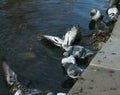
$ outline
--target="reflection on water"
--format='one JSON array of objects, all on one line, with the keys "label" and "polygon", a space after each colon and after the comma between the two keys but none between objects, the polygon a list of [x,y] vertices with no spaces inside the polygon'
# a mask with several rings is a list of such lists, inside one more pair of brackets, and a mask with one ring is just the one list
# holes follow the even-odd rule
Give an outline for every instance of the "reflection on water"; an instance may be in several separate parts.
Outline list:
[{"label": "reflection on water", "polygon": [[[81,32],[85,33],[90,31],[88,27],[89,21],[90,21],[89,14],[89,13],[92,8],[96,8],[101,10],[104,14],[104,9],[106,9],[106,0],[0,0],[0,52],[0,56],[6,56],[12,69],[20,76],[31,81],[31,86],[40,89],[44,91],[51,91],[66,92],[70,89],[66,86],[67,84],[64,85],[64,83],[71,83],[72,82],[66,81],[66,77],[67,77],[63,72],[61,66],[61,60],[63,56],[62,53],[64,52],[59,48],[42,44],[42,42],[38,40],[41,39],[41,35],[45,34],[50,35],[56,35],[60,37],[65,34],[67,30],[71,28],[74,24],[79,24],[82,28],[81,27]],[[8,91],[8,89],[3,81],[4,80],[1,75],[0,78],[0,91],[0,95],[11,95]],[[73,84],[73,80],[72,83]]]}]

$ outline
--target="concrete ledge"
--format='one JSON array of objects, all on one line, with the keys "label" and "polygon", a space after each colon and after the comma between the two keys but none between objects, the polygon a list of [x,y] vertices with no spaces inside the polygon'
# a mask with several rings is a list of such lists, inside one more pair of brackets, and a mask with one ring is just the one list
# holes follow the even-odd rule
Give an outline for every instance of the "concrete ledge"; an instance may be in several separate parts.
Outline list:
[{"label": "concrete ledge", "polygon": [[100,51],[97,54],[93,59],[90,64],[85,71],[78,80],[69,92],[68,95],[120,95],[120,15],[119,18],[114,27],[113,32],[110,38]]},{"label": "concrete ledge", "polygon": [[69,95],[120,95],[120,71],[116,71],[102,68],[94,66],[89,66],[79,79],[71,90],[70,89]]},{"label": "concrete ledge", "polygon": [[100,51],[98,53],[91,62],[90,65],[98,66],[101,67],[105,68],[112,69],[120,70],[120,17],[117,23],[116,23],[114,28],[113,31],[113,32],[110,38]]}]

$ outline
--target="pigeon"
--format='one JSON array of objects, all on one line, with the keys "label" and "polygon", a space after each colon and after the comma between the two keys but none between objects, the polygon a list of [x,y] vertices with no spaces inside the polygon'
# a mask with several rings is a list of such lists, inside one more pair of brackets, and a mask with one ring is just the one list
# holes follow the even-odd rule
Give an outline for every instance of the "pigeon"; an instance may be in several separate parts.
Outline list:
[{"label": "pigeon", "polygon": [[28,88],[24,85],[21,84],[17,77],[17,75],[9,66],[6,61],[3,61],[2,63],[3,69],[5,76],[6,81],[10,88],[10,92],[14,94],[15,95],[35,95],[41,93],[41,91],[37,89],[32,89]]},{"label": "pigeon", "polygon": [[93,28],[96,32],[103,33],[107,33],[111,32],[111,28],[103,21],[103,17],[99,10],[95,9],[92,9],[90,13],[91,19],[89,26],[89,27],[92,26],[93,27],[92,30]]},{"label": "pigeon", "polygon": [[66,71],[68,76],[74,79],[79,77],[84,70],[82,69],[76,64],[74,56],[71,55],[71,56],[63,58],[62,57],[62,62],[61,60],[62,64],[63,68],[64,67]]},{"label": "pigeon", "polygon": [[78,29],[80,28],[74,26],[70,29],[72,30],[67,31],[64,37],[64,40],[62,45],[63,47],[66,46],[72,45],[75,40],[78,33]]},{"label": "pigeon", "polygon": [[63,44],[64,40],[56,36],[54,36],[44,35],[43,37],[50,41],[55,45],[61,47],[62,47],[62,42]]},{"label": "pigeon", "polygon": [[[78,33],[79,29],[78,27],[74,26],[73,26],[70,31],[67,31],[64,37],[63,35],[63,38],[60,38],[56,36],[44,35],[42,36],[53,43],[54,45],[64,48],[64,46],[72,45],[74,42]],[[80,33],[79,32],[79,34],[80,34]]]},{"label": "pigeon", "polygon": [[65,49],[65,52],[62,54],[67,57],[71,55],[75,57],[76,58],[85,59],[85,58],[90,56],[94,54],[91,50],[87,49],[82,46],[76,45],[72,46],[67,46],[63,49]]},{"label": "pigeon", "polygon": [[12,86],[13,84],[18,82],[17,78],[17,74],[12,70],[10,68],[4,60],[3,62],[2,65],[3,63],[3,68],[5,76],[6,81],[8,84],[8,85]]},{"label": "pigeon", "polygon": [[113,6],[115,7],[108,8],[107,13],[107,14],[110,18],[111,20],[116,21],[117,21],[117,20],[119,16],[119,12],[117,8],[118,7]]},{"label": "pigeon", "polygon": [[91,20],[97,21],[99,19],[103,17],[99,10],[95,9],[92,9],[90,12]]}]

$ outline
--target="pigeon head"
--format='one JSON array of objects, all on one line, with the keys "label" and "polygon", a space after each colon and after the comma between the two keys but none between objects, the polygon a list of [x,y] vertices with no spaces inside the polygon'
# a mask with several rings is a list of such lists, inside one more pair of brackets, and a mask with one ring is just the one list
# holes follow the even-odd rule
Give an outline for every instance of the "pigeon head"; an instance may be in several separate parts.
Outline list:
[{"label": "pigeon head", "polygon": [[102,16],[99,10],[94,9],[93,8],[90,12],[91,19],[96,21],[102,17]]}]

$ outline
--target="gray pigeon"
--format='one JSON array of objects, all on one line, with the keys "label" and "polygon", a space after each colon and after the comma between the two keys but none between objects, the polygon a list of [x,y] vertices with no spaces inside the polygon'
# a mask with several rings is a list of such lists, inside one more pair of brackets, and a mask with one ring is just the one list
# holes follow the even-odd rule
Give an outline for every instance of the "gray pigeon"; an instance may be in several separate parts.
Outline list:
[{"label": "gray pigeon", "polygon": [[30,89],[20,83],[17,78],[17,74],[9,67],[6,61],[3,61],[2,63],[3,67],[4,75],[5,73],[5,78],[7,83],[10,87],[10,92],[14,94],[15,95],[35,95],[41,93],[41,91],[37,89]]},{"label": "gray pigeon", "polygon": [[71,54],[71,56],[63,58],[62,61],[62,65],[65,69],[67,73],[68,76],[72,78],[78,78],[84,70],[79,67],[78,66],[75,61],[74,55],[73,57]]},{"label": "gray pigeon", "polygon": [[74,46],[68,46],[64,47],[65,51],[63,54],[63,55],[67,57],[71,55],[75,57],[76,58],[84,59],[85,58],[90,56],[94,54],[91,50],[85,48],[82,46],[76,45]]},{"label": "gray pigeon", "polygon": [[78,28],[74,26],[73,26],[70,31],[67,31],[64,37],[64,40],[62,45],[63,47],[66,46],[72,45],[75,40],[78,33]]},{"label": "gray pigeon", "polygon": [[[103,33],[107,33],[111,32],[111,28],[108,26],[107,25],[103,20],[103,17],[100,11],[96,9],[92,9],[90,12],[91,20],[92,21],[94,22],[94,28],[96,31],[97,32]],[[92,24],[93,24],[93,23],[89,23]],[[91,25],[90,24],[90,26],[91,26]]]}]

